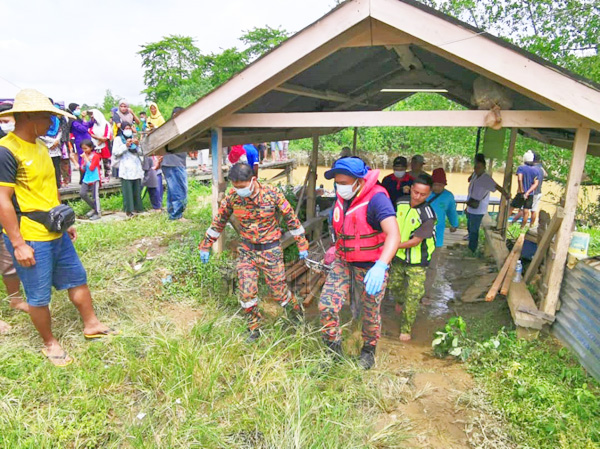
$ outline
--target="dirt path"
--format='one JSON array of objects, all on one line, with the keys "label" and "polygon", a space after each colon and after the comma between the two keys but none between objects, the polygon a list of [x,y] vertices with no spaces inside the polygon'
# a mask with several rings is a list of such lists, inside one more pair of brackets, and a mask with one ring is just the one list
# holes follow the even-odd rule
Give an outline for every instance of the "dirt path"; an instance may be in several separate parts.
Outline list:
[{"label": "dirt path", "polygon": [[[413,340],[407,343],[399,341],[399,320],[391,300],[386,300],[382,307],[382,338],[378,346],[377,369],[406,377],[406,387],[401,399],[394,408],[381,417],[377,427],[381,430],[395,422],[403,422],[410,437],[406,442],[406,447],[445,449],[481,447],[511,447],[503,443],[502,423],[488,414],[484,406],[485,396],[474,398],[475,383],[462,364],[451,360],[441,360],[432,355],[431,341],[435,331],[443,327],[449,317],[456,314],[477,321],[487,316],[501,324],[507,320],[501,304],[462,304],[459,299],[461,294],[472,281],[473,277],[489,269],[483,260],[465,257],[463,248],[444,249],[433,285],[430,304],[422,305],[413,328]],[[360,347],[360,333],[355,329],[350,338],[349,347]],[[481,435],[480,422],[486,422],[492,430],[489,435]]]}]

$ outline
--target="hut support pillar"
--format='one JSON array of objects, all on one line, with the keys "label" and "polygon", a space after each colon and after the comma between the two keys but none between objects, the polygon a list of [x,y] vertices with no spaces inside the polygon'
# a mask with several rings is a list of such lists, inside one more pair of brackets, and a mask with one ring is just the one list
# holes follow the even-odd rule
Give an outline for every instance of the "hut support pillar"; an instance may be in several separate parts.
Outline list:
[{"label": "hut support pillar", "polygon": [[313,136],[313,146],[309,166],[307,189],[306,194],[307,200],[306,219],[308,220],[316,216],[316,192],[317,172],[318,158],[319,136]]},{"label": "hut support pillar", "polygon": [[[223,154],[223,149],[222,128],[215,128],[211,130],[212,173],[212,208],[213,218],[217,214],[220,202],[223,197],[225,189],[225,185],[224,176],[222,168]],[[214,253],[220,253],[223,249],[223,238],[222,235],[213,246]]]},{"label": "hut support pillar", "polygon": [[[504,174],[503,187],[507,192],[511,193],[513,171],[514,153],[518,132],[518,128],[512,128],[507,153],[506,165]],[[508,212],[510,208],[509,201],[502,196],[500,206],[497,222],[497,229],[501,234],[503,238],[506,238],[507,225],[508,221]]]},{"label": "hut support pillar", "polygon": [[564,217],[556,237],[556,251],[555,256],[550,265],[548,280],[548,290],[545,297],[542,301],[540,306],[540,310],[551,315],[555,315],[557,309],[558,301],[570,244],[580,188],[586,157],[590,134],[590,129],[586,128],[577,129],[573,147],[572,156],[565,194]]}]

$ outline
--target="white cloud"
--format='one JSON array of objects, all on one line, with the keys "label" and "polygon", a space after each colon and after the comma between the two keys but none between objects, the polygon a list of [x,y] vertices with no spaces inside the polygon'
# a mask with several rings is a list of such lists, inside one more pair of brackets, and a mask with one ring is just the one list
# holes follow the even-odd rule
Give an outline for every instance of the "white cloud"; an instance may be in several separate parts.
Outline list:
[{"label": "white cloud", "polygon": [[3,29],[0,38],[0,76],[20,87],[34,87],[52,97],[66,102],[89,103],[101,102],[107,88],[133,102],[142,102],[143,72],[137,52],[142,44],[156,41],[167,35],[177,34],[195,37],[197,46],[205,53],[217,52],[221,49],[241,45],[238,39],[245,30],[263,26],[280,27],[295,32],[315,21],[333,7],[333,0],[305,0],[301,2],[289,0],[220,0],[214,1],[172,0],[168,1],[148,0],[105,0],[98,2],[63,0],[34,0],[22,1],[0,0],[0,13],[3,18]]}]

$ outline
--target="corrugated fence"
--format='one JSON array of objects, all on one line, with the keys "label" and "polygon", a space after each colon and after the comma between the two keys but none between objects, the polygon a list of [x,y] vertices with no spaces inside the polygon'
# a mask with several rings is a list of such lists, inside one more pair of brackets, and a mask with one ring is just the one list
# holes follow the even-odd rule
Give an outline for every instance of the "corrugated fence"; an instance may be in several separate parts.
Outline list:
[{"label": "corrugated fence", "polygon": [[561,306],[556,316],[556,320],[552,328],[552,333],[574,352],[588,373],[600,381],[600,262],[581,261],[572,269],[566,268],[560,296]]}]

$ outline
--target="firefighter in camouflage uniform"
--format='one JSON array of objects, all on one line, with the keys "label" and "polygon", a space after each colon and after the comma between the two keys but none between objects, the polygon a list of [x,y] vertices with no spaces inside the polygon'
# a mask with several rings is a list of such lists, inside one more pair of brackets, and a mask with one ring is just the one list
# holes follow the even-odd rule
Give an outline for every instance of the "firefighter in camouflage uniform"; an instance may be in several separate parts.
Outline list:
[{"label": "firefighter in camouflage uniform", "polygon": [[262,186],[258,181],[252,168],[247,163],[237,163],[230,169],[229,178],[234,187],[221,202],[218,212],[199,247],[202,263],[208,263],[211,245],[219,238],[232,214],[238,219],[241,228],[240,233],[241,241],[238,249],[239,255],[237,265],[239,284],[239,297],[241,306],[248,318],[249,342],[255,341],[260,335],[259,329],[261,317],[258,302],[258,279],[261,271],[264,275],[266,283],[270,288],[276,301],[290,313],[292,319],[297,320],[302,316],[302,310],[294,295],[287,287],[282,247],[279,242],[282,234],[279,224],[279,214],[286,220],[289,231],[296,241],[299,251],[299,256],[302,260],[308,256],[308,245],[304,229],[286,198],[281,192],[269,186]]},{"label": "firefighter in camouflage uniform", "polygon": [[360,291],[360,297],[364,311],[362,331],[363,343],[359,363],[365,370],[374,366],[376,345],[380,335],[381,324],[380,307],[385,291],[388,277],[387,272],[390,263],[397,250],[400,239],[394,209],[387,192],[378,182],[379,170],[372,170],[358,157],[345,157],[337,160],[331,169],[324,174],[327,179],[335,178],[337,196],[333,211],[332,222],[336,239],[335,258],[320,297],[319,306],[324,342],[335,355],[342,356],[340,323],[339,314],[344,302],[349,298],[350,284],[354,278]]}]

